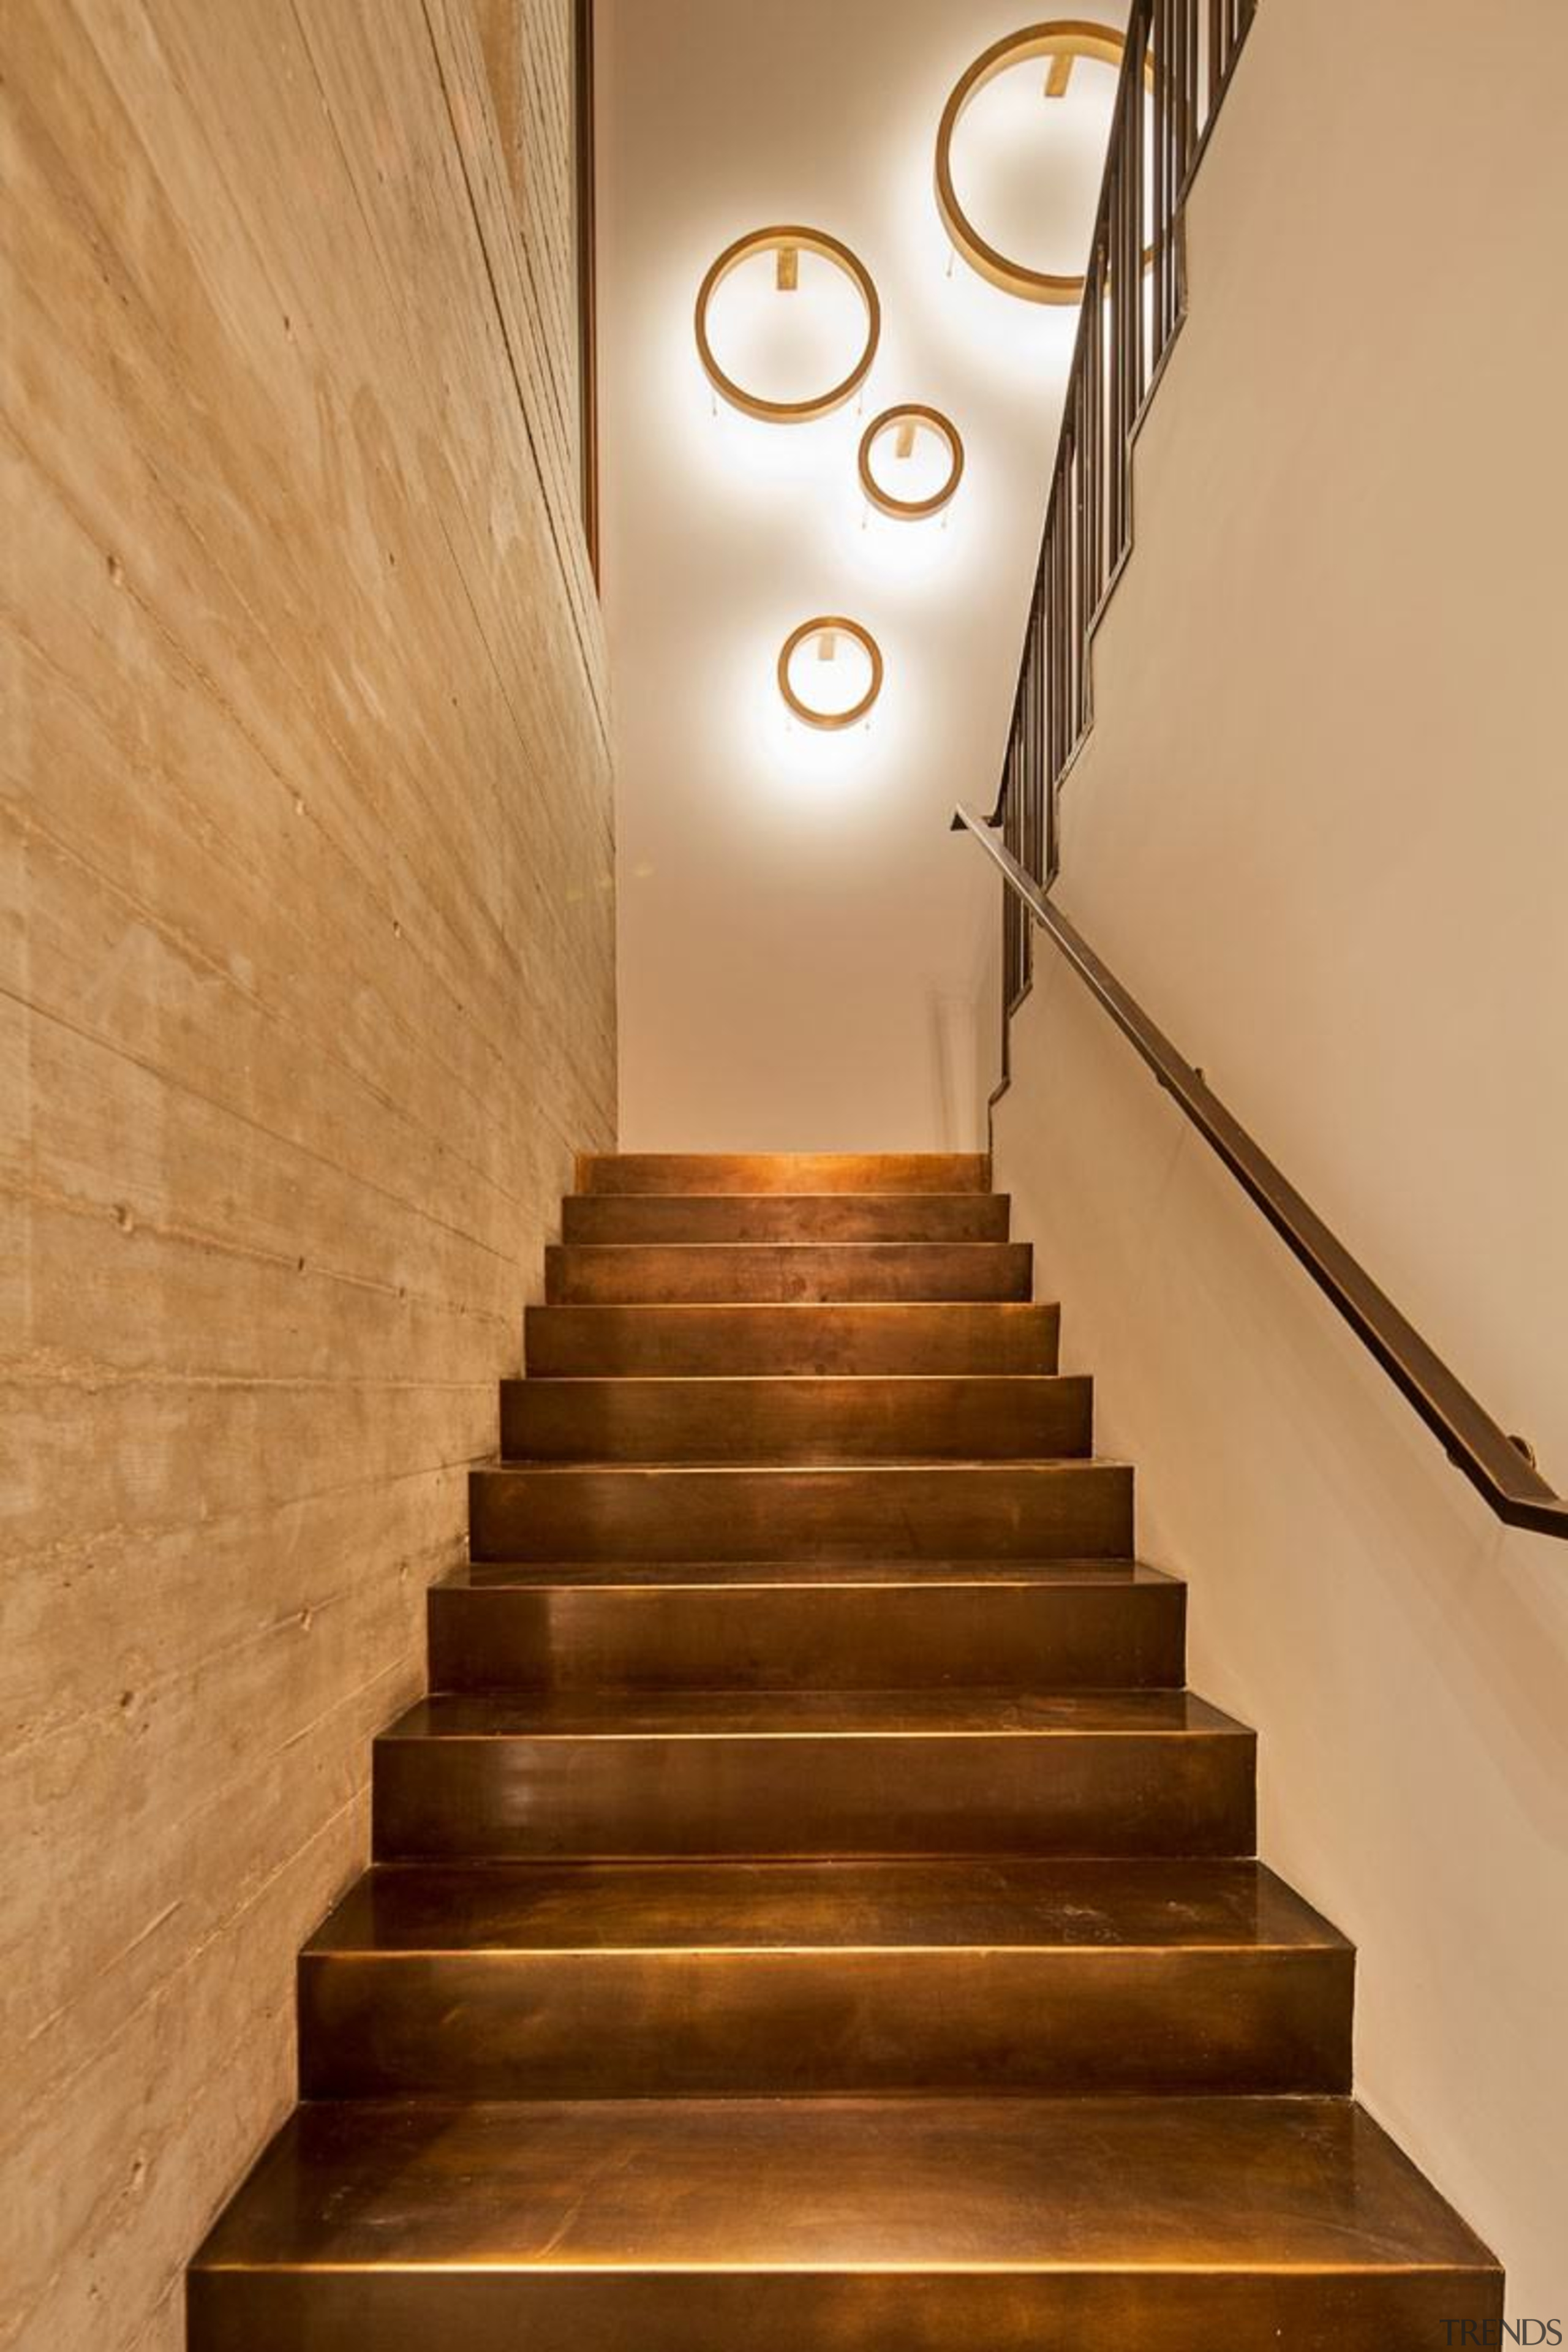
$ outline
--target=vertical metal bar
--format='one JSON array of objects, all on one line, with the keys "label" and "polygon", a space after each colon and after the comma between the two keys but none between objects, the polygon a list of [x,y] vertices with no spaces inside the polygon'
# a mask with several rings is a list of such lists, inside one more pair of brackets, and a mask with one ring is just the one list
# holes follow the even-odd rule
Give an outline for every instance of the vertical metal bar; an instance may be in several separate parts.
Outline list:
[{"label": "vertical metal bar", "polygon": [[1083,731],[1086,702],[1085,694],[1088,667],[1088,635],[1089,603],[1089,565],[1088,487],[1089,400],[1087,383],[1080,373],[1077,390],[1079,423],[1075,458],[1075,485],[1077,532],[1075,639],[1078,649],[1078,670],[1075,688],[1074,724],[1075,745]]},{"label": "vertical metal bar", "polygon": [[1053,539],[1053,563],[1054,664],[1050,732],[1041,764],[1042,774],[1058,775],[1063,764],[1068,693],[1068,646],[1070,615],[1066,590],[1066,539],[1062,525],[1063,467],[1058,459],[1057,473],[1057,515]]},{"label": "vertical metal bar", "polygon": [[1144,79],[1142,62],[1146,50],[1148,15],[1146,10],[1134,13],[1133,69],[1125,78],[1128,124],[1126,146],[1129,194],[1133,354],[1132,376],[1134,414],[1141,407],[1147,379],[1143,265],[1145,204]]},{"label": "vertical metal bar", "polygon": [[1039,688],[1039,651],[1044,615],[1037,584],[1031,608],[1026,651],[1028,688],[1023,709],[1019,762],[1022,811],[1020,858],[1026,867],[1030,864],[1034,795],[1034,744],[1037,725],[1037,701]]},{"label": "vertical metal bar", "polygon": [[1135,375],[1136,342],[1133,328],[1136,270],[1132,259],[1135,226],[1131,208],[1131,181],[1126,145],[1126,103],[1122,102],[1123,133],[1118,170],[1121,223],[1119,276],[1118,328],[1121,344],[1121,411],[1119,425],[1119,445],[1121,456],[1121,514],[1118,545],[1119,554],[1125,550],[1130,533],[1131,506],[1130,450],[1132,420],[1137,404]]},{"label": "vertical metal bar", "polygon": [[1120,322],[1124,277],[1121,178],[1113,175],[1109,262],[1110,299],[1108,310],[1110,410],[1111,499],[1108,547],[1108,571],[1114,571],[1120,542],[1121,510],[1121,481],[1125,455],[1123,380],[1124,349]]},{"label": "vertical metal bar", "polygon": [[1094,486],[1094,584],[1093,607],[1097,612],[1106,576],[1105,551],[1107,531],[1106,507],[1108,489],[1105,343],[1106,323],[1106,283],[1104,238],[1100,238],[1094,257],[1093,294],[1094,307],[1091,335],[1094,391],[1095,478]]},{"label": "vertical metal bar", "polygon": [[1179,122],[1175,100],[1175,48],[1184,0],[1166,0],[1167,38],[1160,93],[1163,113],[1166,167],[1164,195],[1159,217],[1164,293],[1164,319],[1163,342],[1169,340],[1177,316],[1175,268],[1172,231],[1180,184]]},{"label": "vertical metal bar", "polygon": [[1089,290],[1093,306],[1089,338],[1092,374],[1093,457],[1093,550],[1091,609],[1097,609],[1103,578],[1105,469],[1104,289],[1103,244],[1096,244]]},{"label": "vertical metal bar", "polygon": [[1154,363],[1163,349],[1167,326],[1167,289],[1165,220],[1165,194],[1170,159],[1168,149],[1168,115],[1164,89],[1171,17],[1171,0],[1156,0],[1152,35],[1153,134],[1152,146],[1153,176],[1152,206],[1155,249],[1154,283]]},{"label": "vertical metal bar", "polygon": [[1185,123],[1184,113],[1188,72],[1186,51],[1193,29],[1193,14],[1188,0],[1173,0],[1172,44],[1168,100],[1171,121],[1172,172],[1169,214],[1173,216],[1179,200],[1185,169]]},{"label": "vertical metal bar", "polygon": [[1183,167],[1182,179],[1184,186],[1192,169],[1201,138],[1205,118],[1201,108],[1197,31],[1197,0],[1183,0],[1184,8],[1190,10],[1192,20],[1189,42],[1184,100],[1184,111],[1187,129],[1187,142]]},{"label": "vertical metal bar", "polygon": [[600,585],[600,469],[599,466],[595,124],[595,0],[575,0],[573,25],[574,180],[574,203],[577,312],[578,420],[581,513],[594,582]]}]

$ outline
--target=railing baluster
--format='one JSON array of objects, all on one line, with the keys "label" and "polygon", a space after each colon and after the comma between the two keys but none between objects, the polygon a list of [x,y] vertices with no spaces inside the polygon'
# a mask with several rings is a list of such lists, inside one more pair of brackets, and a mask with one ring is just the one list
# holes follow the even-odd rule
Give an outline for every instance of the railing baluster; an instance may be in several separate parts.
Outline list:
[{"label": "railing baluster", "polygon": [[1133,412],[1141,409],[1149,377],[1144,282],[1146,154],[1145,150],[1145,85],[1143,63],[1147,51],[1149,24],[1145,16],[1138,28],[1134,50],[1135,70],[1125,79],[1128,127],[1124,155],[1128,178],[1130,310],[1133,340]]},{"label": "railing baluster", "polygon": [[[1049,884],[1058,866],[1057,790],[1092,719],[1091,643],[1105,601],[1131,542],[1131,441],[1144,399],[1183,318],[1182,207],[1196,157],[1256,12],[1257,0],[1131,0],[1110,144],[1084,281],[1085,288],[998,799],[993,816],[1011,854],[1035,880]],[[1033,929],[1005,892],[1003,948],[1004,1025],[1027,984],[1033,959]],[[1145,247],[1152,252],[1146,289]]]}]

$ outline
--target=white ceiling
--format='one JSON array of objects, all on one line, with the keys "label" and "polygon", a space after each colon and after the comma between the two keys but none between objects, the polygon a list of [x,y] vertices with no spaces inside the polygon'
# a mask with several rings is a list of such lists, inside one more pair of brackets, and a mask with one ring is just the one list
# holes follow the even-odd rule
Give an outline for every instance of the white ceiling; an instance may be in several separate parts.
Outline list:
[{"label": "white ceiling", "polygon": [[[995,894],[976,848],[945,829],[954,798],[989,804],[996,784],[1076,312],[1017,303],[952,261],[931,192],[934,132],[949,89],[978,51],[1029,17],[984,0],[599,0],[599,290],[604,581],[618,719],[623,1143],[627,1149],[940,1148],[970,1139],[984,1087],[973,1064],[976,990],[995,919]],[[695,354],[692,305],[708,263],[742,232],[780,221],[821,227],[850,244],[873,274],[883,303],[883,341],[862,403],[806,426],[766,426],[715,404]],[[957,160],[961,193],[993,241],[1048,268],[1081,267],[1100,173],[1112,75],[1080,64],[1066,101],[1046,101],[1037,64],[991,86],[966,123]],[[936,404],[958,423],[968,469],[945,526],[868,517],[856,480],[856,446],[869,416],[904,399]],[[868,730],[826,736],[788,720],[773,678],[779,646],[799,621],[840,611],[869,626],[886,654],[887,683]],[[816,303],[804,267],[798,302],[734,280],[714,312],[725,355],[764,375],[816,330],[841,375],[857,321]]]}]

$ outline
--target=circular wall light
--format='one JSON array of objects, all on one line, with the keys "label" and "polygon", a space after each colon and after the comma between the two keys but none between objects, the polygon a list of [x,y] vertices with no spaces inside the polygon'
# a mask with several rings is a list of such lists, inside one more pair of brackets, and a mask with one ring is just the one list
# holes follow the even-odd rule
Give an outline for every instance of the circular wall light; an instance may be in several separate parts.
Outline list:
[{"label": "circular wall light", "polygon": [[[810,421],[826,415],[854,396],[871,368],[879,341],[881,318],[879,299],[868,270],[847,245],[824,232],[795,225],[762,228],[738,239],[716,258],[703,278],[696,302],[695,334],[700,362],[712,387],[724,400],[746,415],[763,421],[783,424]],[[798,284],[798,256],[803,252],[817,256],[839,270],[859,294],[865,309],[867,326],[863,350],[847,376],[822,394],[794,401],[773,400],[746,390],[720,366],[709,334],[709,311],[715,292],[727,276],[754,256],[771,252],[777,256],[777,282],[780,292],[795,292]]]},{"label": "circular wall light", "polygon": [[[979,233],[964,211],[955,190],[952,162],[952,142],[961,118],[978,92],[1004,71],[1032,59],[1048,58],[1053,63],[1045,85],[1047,97],[1064,97],[1075,59],[1089,58],[1120,68],[1125,52],[1125,36],[1115,26],[1079,20],[1061,20],[1034,26],[998,40],[973,62],[954,86],[942,112],[936,144],[935,180],[938,206],[953,246],[980,275],[1006,293],[1039,304],[1077,305],[1082,299],[1087,282],[1083,275],[1062,275],[1034,269],[1003,254]],[[1152,58],[1145,61],[1145,81],[1153,87]]]},{"label": "circular wall light", "polygon": [[[880,694],[884,675],[883,657],[875,638],[860,624],[843,616],[822,615],[802,624],[787,638],[778,657],[777,675],[780,692],[790,711],[805,724],[826,731],[852,728],[866,718]],[[815,646],[813,667],[839,661],[842,639],[848,638],[862,650],[868,666],[868,685],[854,702],[845,707],[833,708],[830,700],[814,705],[800,689],[795,678],[796,658],[807,646]]]},{"label": "circular wall light", "polygon": [[[962,438],[952,421],[932,406],[908,403],[883,411],[867,428],[858,448],[858,473],[865,495],[882,513],[901,520],[919,520],[936,514],[948,505],[958,488],[965,464]],[[948,469],[934,491],[923,496],[905,495],[879,478],[874,467],[879,451],[887,467],[886,444],[892,441],[891,463],[894,467],[913,458],[921,429],[938,437],[946,446]]]}]

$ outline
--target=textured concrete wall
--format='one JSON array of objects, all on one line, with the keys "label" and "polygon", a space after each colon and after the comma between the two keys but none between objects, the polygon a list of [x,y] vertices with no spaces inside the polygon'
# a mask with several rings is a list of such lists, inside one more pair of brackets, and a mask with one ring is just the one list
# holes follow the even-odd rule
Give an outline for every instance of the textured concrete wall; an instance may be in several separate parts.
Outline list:
[{"label": "textured concrete wall", "polygon": [[466,1464],[495,1444],[496,1375],[518,1364],[521,1313],[574,1149],[614,1141],[611,845],[602,644],[575,513],[567,0],[522,0],[521,147],[508,164],[467,0],[8,0],[3,16],[5,535],[0,571],[5,803],[0,817],[0,1338],[6,1530],[0,1669],[1,2015],[7,2094],[0,2124],[0,2343],[46,2352],[146,2352],[179,2342],[179,2266],[291,2095],[294,1951],[366,1854],[369,1738],[422,1683],[422,1591],[463,1548]]}]

